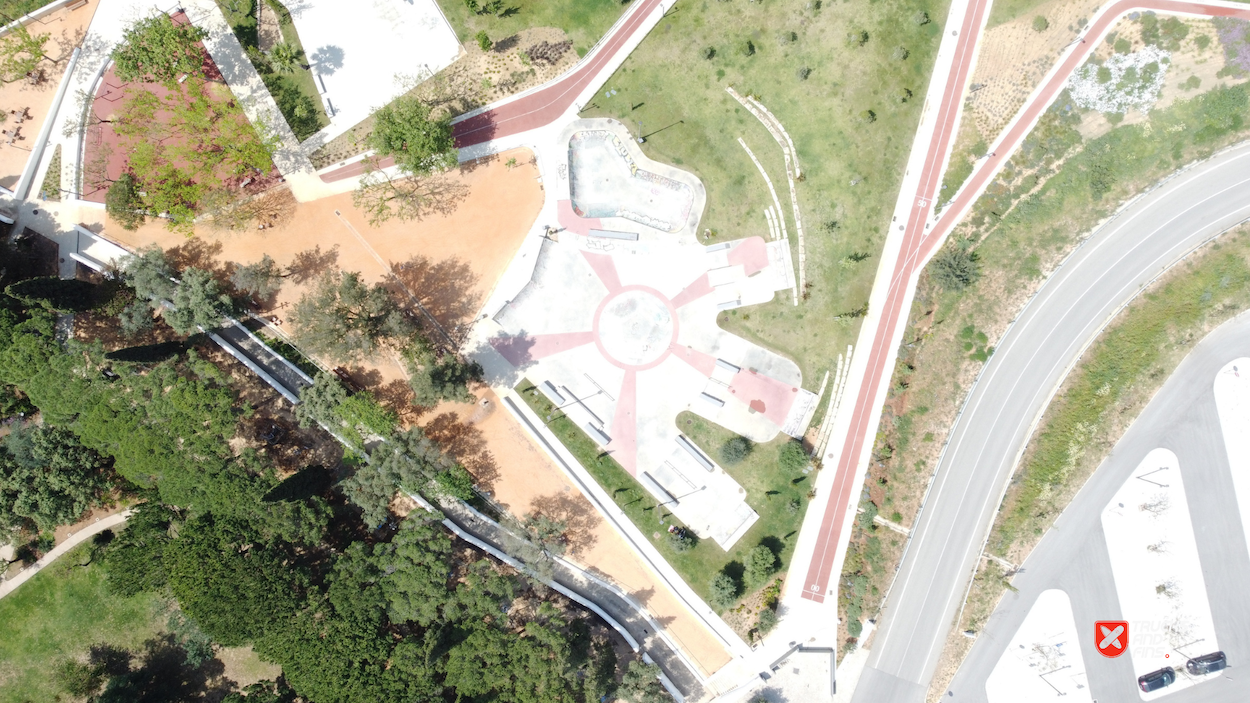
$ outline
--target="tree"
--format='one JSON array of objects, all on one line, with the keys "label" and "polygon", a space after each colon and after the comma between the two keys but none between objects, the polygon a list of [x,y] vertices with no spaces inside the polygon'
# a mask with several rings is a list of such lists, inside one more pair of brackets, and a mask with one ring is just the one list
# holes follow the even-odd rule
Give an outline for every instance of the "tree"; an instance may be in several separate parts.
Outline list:
[{"label": "tree", "polygon": [[567,538],[568,526],[567,521],[553,518],[543,514],[537,513],[526,517],[522,524],[523,528],[536,543],[547,553],[554,556],[558,556],[564,553],[567,547]]},{"label": "tree", "polygon": [[761,636],[768,633],[775,627],[778,622],[777,614],[772,608],[766,607],[760,611],[757,621],[756,628]]},{"label": "tree", "polygon": [[485,30],[481,30],[475,35],[475,39],[477,42],[480,49],[484,52],[489,51],[493,45],[492,41]]},{"label": "tree", "polygon": [[138,20],[124,30],[122,40],[113,53],[116,74],[122,81],[152,82],[168,84],[174,84],[184,75],[201,75],[204,61],[204,52],[198,43],[207,36],[207,32],[190,24],[177,24],[169,17],[162,14]]},{"label": "tree", "polygon": [[369,170],[362,176],[357,189],[353,193],[353,205],[363,211],[372,225],[378,226],[393,218],[403,221],[420,220],[430,214],[449,215],[468,194],[468,186],[443,175],[422,177],[395,177],[383,171]]},{"label": "tree", "polygon": [[414,96],[404,95],[373,113],[375,127],[366,140],[366,144],[381,156],[391,156],[402,171],[410,175],[425,175],[452,167],[458,162],[449,117],[431,118],[431,107]]},{"label": "tree", "polygon": [[733,604],[740,591],[740,586],[732,577],[723,572],[718,572],[711,580],[709,588],[711,603],[718,608],[726,608]]},{"label": "tree", "polygon": [[125,597],[133,596],[143,592],[159,590],[166,585],[166,577],[162,562],[165,549],[172,540],[170,533],[174,520],[174,514],[161,504],[154,502],[144,502],[135,508],[125,527],[105,549],[102,564],[107,577],[106,585],[109,591]]},{"label": "tree", "polygon": [[137,298],[155,303],[172,298],[176,287],[174,280],[175,272],[162,249],[155,244],[138,250],[126,258],[121,265],[123,274],[135,292]]},{"label": "tree", "polygon": [[745,568],[744,575],[747,585],[753,589],[763,585],[767,580],[778,569],[778,562],[776,554],[767,546],[761,544],[750,551],[745,560]]},{"label": "tree", "polygon": [[367,526],[376,527],[386,522],[390,517],[389,507],[397,492],[402,491],[436,497],[443,495],[464,499],[472,497],[465,485],[472,486],[466,470],[444,455],[439,447],[433,444],[419,427],[414,427],[397,434],[374,451],[368,464],[362,466],[342,484],[344,493],[349,499],[363,510],[363,520]]},{"label": "tree", "polygon": [[1046,17],[1039,15],[1033,18],[1031,26],[1034,31],[1039,33],[1046,31],[1049,27],[1049,22]]},{"label": "tree", "polygon": [[323,275],[311,290],[296,303],[291,315],[296,340],[309,351],[339,361],[351,361],[371,358],[387,346],[401,346],[416,330],[400,311],[389,291],[380,284],[369,286],[363,282],[359,273],[332,271]]},{"label": "tree", "polygon": [[779,464],[784,471],[791,472],[800,471],[807,466],[809,459],[808,455],[800,440],[792,440],[783,445],[779,455]]},{"label": "tree", "polygon": [[659,681],[660,669],[657,664],[647,664],[639,660],[634,660],[630,665],[623,677],[618,692],[620,696],[634,703],[671,703],[672,699],[667,693]]},{"label": "tree", "polygon": [[181,335],[191,335],[201,328],[212,329],[221,325],[223,317],[229,313],[231,306],[230,297],[221,292],[220,287],[209,272],[195,267],[189,267],[183,272],[181,284],[177,286],[172,297],[173,308],[166,308],[162,314],[164,319],[175,332]]},{"label": "tree", "polygon": [[223,699],[221,703],[297,703],[297,694],[282,680],[276,681],[264,680],[247,686],[240,692],[231,693]]},{"label": "tree", "polygon": [[722,444],[719,454],[723,462],[727,464],[736,464],[747,458],[754,451],[754,443],[748,438],[741,436],[734,436]]},{"label": "tree", "polygon": [[88,282],[75,279],[65,280],[55,276],[28,279],[9,285],[5,290],[7,295],[29,306],[41,307],[47,310],[61,313],[80,312],[93,308],[96,286]]},{"label": "tree", "polygon": [[286,42],[281,42],[272,48],[268,56],[271,64],[278,73],[285,74],[294,74],[298,68],[302,68],[300,50]]},{"label": "tree", "polygon": [[0,451],[0,529],[29,528],[44,531],[75,522],[90,508],[101,503],[112,485],[112,475],[107,461],[94,451],[82,445],[72,432],[54,427],[41,425],[33,427],[19,427],[7,437]]},{"label": "tree", "polygon": [[306,581],[306,576],[279,544],[265,542],[239,524],[205,515],[188,521],[180,529],[178,538],[166,546],[163,561],[169,584],[184,611],[215,641],[225,646],[243,646],[264,635],[277,622],[294,614],[300,604],[300,596]]},{"label": "tree", "polygon": [[47,34],[35,36],[30,33],[26,26],[20,25],[0,38],[0,81],[8,83],[24,79],[37,70],[40,62],[46,59],[50,60],[44,52],[44,45],[51,36]]},{"label": "tree", "polygon": [[435,361],[431,352],[423,351],[414,355],[408,366],[409,374],[409,383],[414,393],[413,404],[420,407],[433,407],[442,401],[463,402],[473,402],[475,398],[468,388],[471,383],[481,382],[483,375],[483,370],[477,362],[467,362],[454,354],[446,354],[440,359]]},{"label": "tree", "polygon": [[231,283],[239,290],[250,294],[258,299],[265,300],[276,294],[286,276],[277,265],[273,258],[266,253],[260,261],[251,264],[237,265],[230,277]]},{"label": "tree", "polygon": [[930,261],[929,268],[934,280],[945,290],[960,291],[975,283],[980,277],[979,257],[976,252],[955,242],[950,242]]},{"label": "tree", "polygon": [[146,217],[143,200],[139,193],[140,188],[134,176],[127,171],[109,185],[105,198],[106,212],[124,228],[131,231],[136,230],[146,222]]}]

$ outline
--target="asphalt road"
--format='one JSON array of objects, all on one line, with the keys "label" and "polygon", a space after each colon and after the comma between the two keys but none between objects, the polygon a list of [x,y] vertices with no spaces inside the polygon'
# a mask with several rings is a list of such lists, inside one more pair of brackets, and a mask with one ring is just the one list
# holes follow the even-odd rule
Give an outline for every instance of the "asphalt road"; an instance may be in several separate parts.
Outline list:
[{"label": "asphalt road", "polygon": [[1199,244],[1250,216],[1250,146],[1242,146],[1179,174],[1133,204],[1089,237],[1049,279],[999,342],[954,427],[882,615],[866,668],[853,700],[892,703],[923,701],[1006,483],[1032,423],[1083,348],[1092,341],[1105,321],[1154,277]]},{"label": "asphalt road", "polygon": [[[943,701],[973,702],[986,700],[985,681],[1040,592],[1056,587],[1070,594],[1079,638],[1093,632],[1092,622],[1101,619],[1122,619],[1099,514],[1147,453],[1160,446],[1174,451],[1179,459],[1219,645],[1232,665],[1226,675],[1166,696],[1168,703],[1243,703],[1250,695],[1238,669],[1250,665],[1250,602],[1244,585],[1250,582],[1250,557],[1239,522],[1237,505],[1213,392],[1214,377],[1226,363],[1250,353],[1250,314],[1243,314],[1205,338],[1171,376],[1029,558],[1013,582],[1020,592],[1007,594],[986,625],[949,689],[954,694]],[[1136,703],[1140,700],[1130,656],[1110,659],[1098,655],[1090,642],[1080,641],[1092,697],[1100,703]]]}]

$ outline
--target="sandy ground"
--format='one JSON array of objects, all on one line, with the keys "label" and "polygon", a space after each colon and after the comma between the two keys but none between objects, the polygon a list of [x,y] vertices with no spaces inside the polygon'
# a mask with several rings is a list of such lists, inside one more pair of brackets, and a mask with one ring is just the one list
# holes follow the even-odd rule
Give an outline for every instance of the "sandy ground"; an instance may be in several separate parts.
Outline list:
[{"label": "sandy ground", "polygon": [[[1104,0],[1054,0],[1036,8],[1034,12],[988,30],[983,35],[969,94],[970,115],[987,143],[992,140],[1024,103],[1027,97],[1055,62],[1061,49],[1075,39],[1081,25],[1102,4]],[[1032,28],[1033,18],[1039,15],[1047,17],[1049,28],[1039,33]]]},{"label": "sandy ground", "polygon": [[[318,274],[332,266],[361,273],[368,282],[384,280],[394,266],[395,273],[440,323],[449,330],[471,319],[517,251],[542,205],[543,193],[529,150],[514,150],[488,162],[453,174],[453,179],[466,187],[466,194],[452,213],[408,222],[391,221],[374,228],[353,205],[350,193],[293,206],[288,218],[276,227],[242,232],[218,231],[198,226],[192,239],[167,230],[162,222],[150,222],[136,231],[127,231],[97,210],[84,211],[84,225],[103,224],[103,235],[131,249],[156,243],[170,252],[179,266],[194,265],[224,273],[227,262],[243,264],[258,261],[266,253],[284,268],[300,260],[297,271],[270,302],[269,309],[285,331],[290,331],[283,314],[309,287]],[[361,366],[358,380],[368,386],[405,378],[398,361],[383,359],[367,368]],[[505,163],[514,157],[518,164],[510,169]]]},{"label": "sandy ground", "polygon": [[1080,642],[1068,595],[1063,590],[1051,589],[1040,594],[986,682],[986,693],[990,703],[1042,703],[1053,701],[1057,696],[1070,697],[1070,703],[1090,702],[1092,698],[1086,676]]},{"label": "sandy ground", "polygon": [[[1129,622],[1129,650],[1135,674],[1139,676],[1166,667],[1181,667],[1186,657],[1219,650],[1178,459],[1169,449],[1155,449],[1149,453],[1104,509],[1101,518],[1123,618]],[[1180,669],[1175,684],[1154,693],[1140,694],[1147,701],[1198,683]]]},{"label": "sandy ground", "polygon": [[655,578],[623,540],[598,514],[564,474],[528,436],[509,413],[498,405],[498,399],[489,390],[481,392],[478,404],[443,404],[421,418],[420,425],[470,470],[495,501],[520,518],[537,512],[568,522],[569,542],[566,558],[610,578],[643,604],[682,648],[708,675],[729,662],[729,655],[665,587],[658,585]]},{"label": "sandy ground", "polygon": [[[47,36],[44,53],[52,59],[40,61],[39,68],[44,73],[44,81],[34,86],[23,80],[0,85],[0,108],[6,116],[1,128],[7,131],[19,126],[19,139],[10,146],[7,136],[0,140],[0,186],[11,189],[17,182],[30,154],[30,145],[34,143],[48,113],[69,56],[85,35],[85,31],[97,7],[97,0],[93,0],[90,4],[76,10],[61,9],[43,18],[26,24],[28,30],[34,37]],[[27,109],[28,118],[18,126],[11,111]]]}]

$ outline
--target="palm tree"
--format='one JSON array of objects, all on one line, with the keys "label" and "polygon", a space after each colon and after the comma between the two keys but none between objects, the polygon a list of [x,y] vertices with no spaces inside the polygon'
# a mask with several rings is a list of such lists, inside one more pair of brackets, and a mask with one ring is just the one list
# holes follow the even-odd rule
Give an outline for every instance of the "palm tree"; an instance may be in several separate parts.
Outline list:
[{"label": "palm tree", "polygon": [[304,67],[300,61],[301,55],[301,51],[289,43],[283,42],[274,46],[269,53],[269,60],[277,72],[287,74],[294,73],[297,69]]}]

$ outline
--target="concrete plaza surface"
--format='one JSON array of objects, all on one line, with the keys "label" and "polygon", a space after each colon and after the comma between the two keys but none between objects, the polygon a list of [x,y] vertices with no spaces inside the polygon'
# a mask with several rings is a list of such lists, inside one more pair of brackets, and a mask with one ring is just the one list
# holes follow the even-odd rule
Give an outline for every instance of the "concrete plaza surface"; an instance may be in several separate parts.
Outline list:
[{"label": "concrete plaza surface", "polygon": [[986,683],[987,696],[992,703],[1045,703],[1062,696],[1067,703],[1092,703],[1082,655],[1081,638],[1073,618],[1071,601],[1063,590],[1052,589],[1041,593],[990,675]]},{"label": "concrete plaza surface", "polygon": [[[768,441],[782,431],[800,436],[814,406],[814,395],[801,389],[801,372],[793,362],[721,330],[715,323],[718,311],[771,300],[775,292],[792,286],[792,266],[786,242],[768,243],[758,237],[703,246],[695,235],[705,196],[701,183],[691,174],[648,160],[620,124],[607,120],[580,120],[564,130],[559,144],[568,145],[569,158],[545,184],[563,229],[549,233],[535,256],[531,276],[478,331],[490,340],[488,349],[534,383],[661,502],[698,535],[729,549],[758,518],[738,483],[680,433],[674,417],[688,409],[755,441]],[[594,205],[574,206],[572,182],[590,187]]]},{"label": "concrete plaza surface", "polygon": [[297,0],[286,3],[298,32],[331,124],[309,139],[305,146],[315,148],[343,133],[392,100],[449,65],[459,56],[461,48],[455,34],[434,0],[358,0],[347,5],[340,0]]}]

